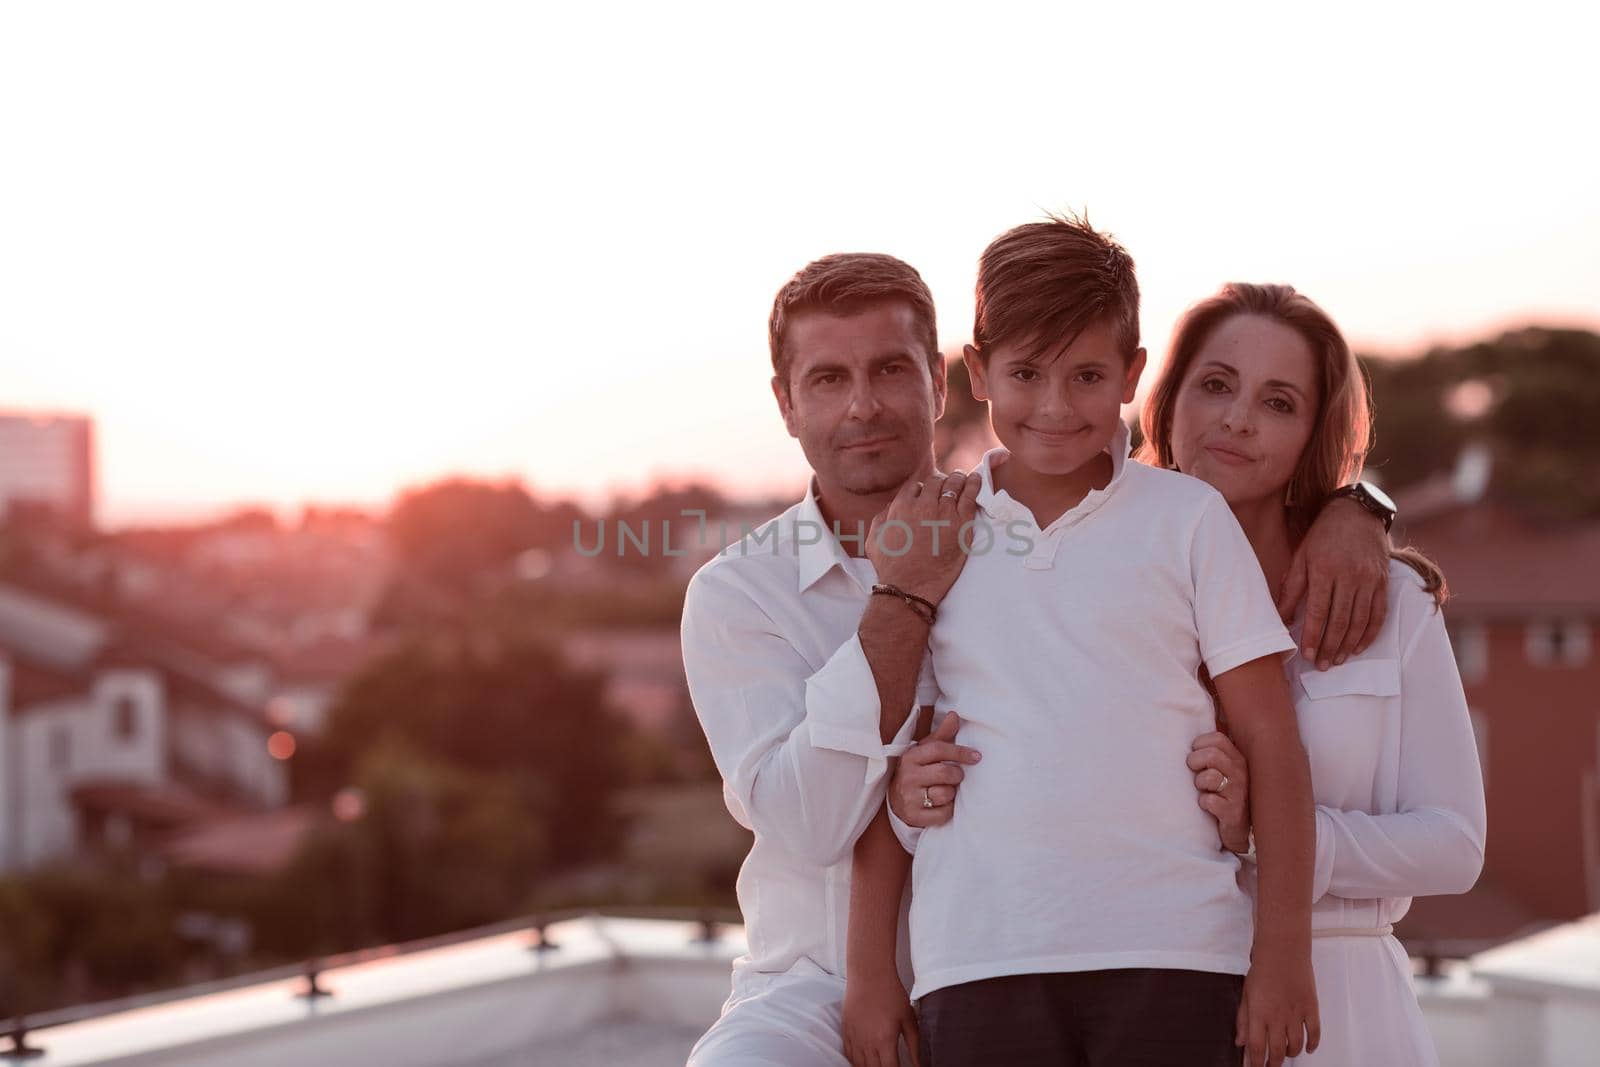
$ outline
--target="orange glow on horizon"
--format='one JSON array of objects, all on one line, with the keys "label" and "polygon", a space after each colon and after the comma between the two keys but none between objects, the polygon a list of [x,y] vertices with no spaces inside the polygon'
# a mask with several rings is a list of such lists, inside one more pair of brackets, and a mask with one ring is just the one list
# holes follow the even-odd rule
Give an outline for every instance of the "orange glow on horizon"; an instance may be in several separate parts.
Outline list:
[{"label": "orange glow on horizon", "polygon": [[[69,7],[42,5],[10,16],[0,40],[0,83],[32,103],[0,114],[0,133],[15,157],[40,163],[0,172],[0,200],[14,206],[0,250],[0,395],[9,409],[78,411],[94,418],[102,525],[204,519],[253,502],[290,514],[307,502],[382,510],[400,490],[451,475],[521,479],[538,494],[593,499],[670,478],[705,477],[739,494],[800,491],[807,468],[769,393],[766,318],[774,291],[806,261],[836,250],[884,250],[917,266],[934,292],[946,352],[967,339],[976,255],[1000,231],[1053,209],[1084,209],[1137,259],[1152,371],[1182,310],[1227,279],[1291,282],[1327,309],[1362,350],[1418,352],[1433,340],[1489,337],[1511,322],[1600,326],[1593,295],[1600,290],[1600,158],[1589,136],[1588,34],[1563,30],[1564,13],[1452,11],[1447,34],[1431,11],[1364,5],[1251,14],[1175,6],[1156,20],[1137,10],[998,9],[975,21],[959,11],[851,9],[848,35],[826,11],[750,8],[691,27],[669,9],[633,11],[621,35],[604,9],[349,4],[276,6],[269,17],[225,5],[109,6],[85,35]],[[938,65],[937,56],[1002,57],[1002,78],[982,94]],[[1125,44],[1081,49],[1061,63],[1063,39]],[[861,78],[817,78],[822,68],[861,71]]]}]

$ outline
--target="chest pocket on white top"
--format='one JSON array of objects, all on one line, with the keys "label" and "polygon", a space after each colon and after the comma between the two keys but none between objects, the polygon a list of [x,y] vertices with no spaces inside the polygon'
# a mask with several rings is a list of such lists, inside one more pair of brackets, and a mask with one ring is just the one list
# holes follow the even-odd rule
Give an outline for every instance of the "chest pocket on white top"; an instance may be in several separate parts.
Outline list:
[{"label": "chest pocket on white top", "polygon": [[1398,660],[1390,659],[1355,660],[1322,672],[1309,666],[1299,674],[1300,685],[1311,700],[1321,700],[1335,697],[1361,695],[1381,697],[1397,696],[1400,692],[1400,676]]},{"label": "chest pocket on white top", "polygon": [[1374,810],[1376,784],[1383,756],[1385,735],[1395,727],[1390,718],[1396,705],[1390,698],[1400,695],[1400,673],[1397,659],[1361,659],[1320,672],[1309,666],[1299,674],[1299,684],[1307,697],[1296,701],[1297,722],[1310,764],[1315,802],[1345,809]]}]

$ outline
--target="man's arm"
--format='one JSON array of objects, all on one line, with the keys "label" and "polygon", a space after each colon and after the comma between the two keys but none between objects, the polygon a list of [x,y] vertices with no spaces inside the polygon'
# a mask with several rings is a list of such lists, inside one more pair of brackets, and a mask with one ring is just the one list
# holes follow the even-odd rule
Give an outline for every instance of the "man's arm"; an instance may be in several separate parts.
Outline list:
[{"label": "man's arm", "polygon": [[1353,500],[1335,499],[1325,505],[1298,547],[1277,597],[1278,610],[1285,621],[1291,620],[1302,599],[1307,605],[1300,652],[1323,671],[1370,646],[1382,628],[1388,607],[1387,588],[1390,542],[1382,520]]},{"label": "man's arm", "polygon": [[1254,946],[1241,1014],[1253,1064],[1270,1054],[1273,1063],[1317,1046],[1319,1031],[1315,984],[1311,968],[1310,910],[1314,839],[1313,801],[1308,760],[1300,739],[1281,664],[1276,655],[1257,658],[1213,678],[1234,740],[1251,771],[1251,803],[1259,872]]},{"label": "man's arm", "polygon": [[[819,669],[814,671],[750,594],[730,581],[725,569],[710,565],[697,574],[686,595],[682,623],[683,653],[691,697],[724,783],[730,810],[743,825],[823,867],[842,861],[881,803],[888,757],[899,754],[910,740],[919,670],[926,647],[928,622],[896,595],[870,596],[860,629]],[[882,582],[937,604],[954,582],[965,560],[955,533],[974,513],[978,480],[957,473],[904,487],[885,514],[914,532],[914,542],[897,556],[882,552],[882,539],[870,534],[869,551]],[[939,551],[933,551],[929,522],[944,523]]]},{"label": "man's arm", "polygon": [[930,625],[903,601],[891,596],[877,595],[870,597],[858,631],[860,646],[873,678],[879,710],[879,735],[885,745],[901,732],[905,718],[902,710],[912,705],[915,697],[919,671],[926,653]]},{"label": "man's arm", "polygon": [[[829,866],[846,858],[860,833],[881,805],[889,757],[899,749],[883,744],[879,734],[880,710],[877,690],[858,639],[850,639],[818,670],[814,670],[756,601],[721,567],[711,566],[698,573],[686,593],[682,622],[684,663],[692,700],[723,782],[730,811],[741,824],[819,866]],[[907,742],[914,724],[912,700],[908,698],[900,714]]]},{"label": "man's arm", "polygon": [[[868,553],[881,584],[908,594],[936,609],[963,569],[965,555],[959,537],[963,525],[974,518],[981,479],[958,470],[942,476],[936,472],[925,481],[905,484],[869,534]],[[881,710],[880,733],[885,743],[897,734],[904,719],[899,711],[913,701],[932,623],[928,612],[894,595],[873,594],[859,630],[860,642],[876,683]],[[900,524],[894,536],[888,533],[889,524]],[[905,549],[894,554],[889,545]]]}]

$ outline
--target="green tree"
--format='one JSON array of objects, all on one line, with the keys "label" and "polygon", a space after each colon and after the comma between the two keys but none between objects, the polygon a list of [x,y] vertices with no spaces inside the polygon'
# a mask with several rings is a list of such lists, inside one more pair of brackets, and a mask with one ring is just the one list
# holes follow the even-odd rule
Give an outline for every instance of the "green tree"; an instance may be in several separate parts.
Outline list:
[{"label": "green tree", "polygon": [[[635,501],[620,501],[602,521],[607,536],[605,548],[597,557],[612,567],[644,573],[660,573],[669,569],[675,559],[667,552],[696,552],[701,549],[703,532],[696,518],[684,513],[697,511],[713,519],[727,507],[727,500],[720,491],[705,483],[690,482],[682,485],[664,484],[655,486],[649,494]],[[591,525],[581,529],[581,543],[592,546],[599,534]],[[639,542],[621,540],[624,525]]]},{"label": "green tree", "polygon": [[516,914],[527,899],[546,855],[546,822],[528,808],[511,774],[465,771],[391,741],[364,755],[353,777],[364,811],[345,821],[328,821],[309,836],[287,871],[276,880],[255,923],[262,947],[287,956],[319,954],[377,942],[407,940],[476,926]]},{"label": "green tree", "polygon": [[528,548],[555,548],[570,543],[573,519],[583,516],[576,506],[566,502],[542,503],[534,499],[523,485],[513,481],[499,485],[456,477],[401,494],[386,520],[388,536],[402,566],[427,579],[455,587],[465,587],[485,572],[499,568]]},{"label": "green tree", "polygon": [[0,1018],[14,1012],[34,1012],[73,1002],[131,994],[177,980],[185,951],[174,933],[175,912],[160,887],[121,869],[45,868],[0,881]]},{"label": "green tree", "polygon": [[1494,463],[1493,492],[1506,501],[1532,511],[1567,516],[1600,516],[1600,438],[1591,429],[1600,418],[1600,336],[1586,331],[1527,328],[1462,348],[1437,348],[1410,360],[1365,359],[1371,380],[1378,435],[1368,464],[1396,489],[1449,470],[1467,442],[1481,442],[1490,449]]},{"label": "green tree", "polygon": [[504,585],[514,559],[528,549],[558,550],[572,543],[574,523],[583,519],[584,513],[570,501],[539,502],[517,481],[496,484],[455,477],[401,494],[387,517],[385,530],[396,557],[397,571],[373,615],[377,625],[395,627],[457,623],[470,615],[478,602]]},{"label": "green tree", "polygon": [[369,752],[390,748],[421,754],[438,765],[510,784],[524,817],[543,829],[550,862],[568,864],[608,854],[621,830],[610,801],[626,775],[624,756],[631,725],[603,701],[603,678],[569,668],[554,649],[527,633],[478,626],[414,638],[369,665],[347,684],[329,715],[316,757],[324,776],[319,789],[324,795],[353,780]]}]

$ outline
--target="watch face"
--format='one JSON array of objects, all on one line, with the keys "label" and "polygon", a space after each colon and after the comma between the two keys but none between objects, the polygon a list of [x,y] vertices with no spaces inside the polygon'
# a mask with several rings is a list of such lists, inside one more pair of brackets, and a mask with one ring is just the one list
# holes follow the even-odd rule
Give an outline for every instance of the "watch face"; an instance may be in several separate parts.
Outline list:
[{"label": "watch face", "polygon": [[1374,501],[1382,507],[1392,513],[1397,512],[1397,507],[1391,498],[1374,484],[1367,481],[1362,481],[1358,483],[1361,489]]}]

